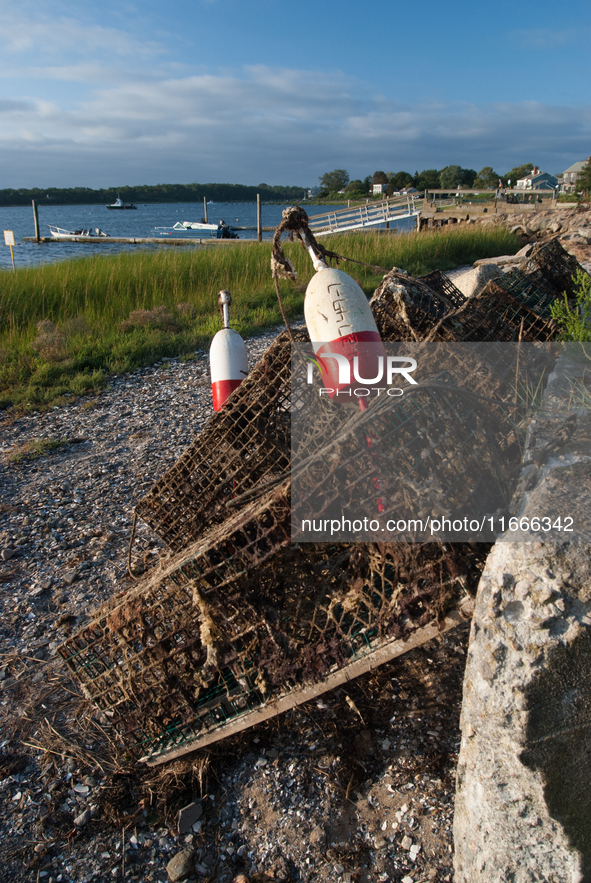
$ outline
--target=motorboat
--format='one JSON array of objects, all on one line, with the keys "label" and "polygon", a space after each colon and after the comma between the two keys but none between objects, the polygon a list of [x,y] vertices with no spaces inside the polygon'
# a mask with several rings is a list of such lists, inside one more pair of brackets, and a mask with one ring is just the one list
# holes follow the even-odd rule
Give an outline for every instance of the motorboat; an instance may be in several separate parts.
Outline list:
[{"label": "motorboat", "polygon": [[[222,220],[219,224],[211,223],[201,220],[200,222],[182,221],[177,222],[171,227],[158,227],[154,228],[154,232],[158,235],[162,236],[179,237],[203,234],[208,233],[219,238],[238,238],[232,227],[228,227]],[[229,232],[223,232],[224,230]]]},{"label": "motorboat", "polygon": [[218,226],[214,224],[196,224],[193,226],[185,226],[180,223],[178,223],[173,226],[161,227],[154,227],[154,233],[158,236],[176,238],[201,238],[205,235],[215,236]]},{"label": "motorboat", "polygon": [[125,203],[118,197],[113,204],[109,204],[105,207],[110,210],[127,210],[131,209],[136,210],[137,206],[132,203]]},{"label": "motorboat", "polygon": [[55,239],[71,239],[74,237],[89,237],[110,238],[110,235],[101,230],[98,227],[93,229],[83,229],[72,231],[66,230],[57,226],[49,224],[48,226],[50,230],[51,237]]},{"label": "motorboat", "polygon": [[218,224],[205,222],[206,221],[195,222],[185,221],[181,221],[176,223],[173,227],[174,230],[194,230],[215,232],[218,228]]}]

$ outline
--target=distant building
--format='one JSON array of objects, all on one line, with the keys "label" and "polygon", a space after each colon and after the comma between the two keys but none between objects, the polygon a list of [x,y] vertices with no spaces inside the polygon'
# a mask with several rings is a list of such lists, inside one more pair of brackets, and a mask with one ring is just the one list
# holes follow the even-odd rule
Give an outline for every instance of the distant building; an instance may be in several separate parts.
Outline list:
[{"label": "distant building", "polygon": [[372,195],[380,195],[386,192],[387,188],[387,184],[372,184]]},{"label": "distant building", "polygon": [[313,198],[317,197],[320,191],[320,187],[316,186],[308,189],[308,194],[307,198]]},{"label": "distant building", "polygon": [[561,175],[561,188],[563,192],[574,192],[576,188],[577,180],[584,167],[589,163],[591,163],[591,156],[587,160],[575,162]]},{"label": "distant building", "polygon": [[559,185],[558,177],[542,171],[538,167],[534,167],[531,173],[516,182],[516,188],[522,190],[557,190]]}]

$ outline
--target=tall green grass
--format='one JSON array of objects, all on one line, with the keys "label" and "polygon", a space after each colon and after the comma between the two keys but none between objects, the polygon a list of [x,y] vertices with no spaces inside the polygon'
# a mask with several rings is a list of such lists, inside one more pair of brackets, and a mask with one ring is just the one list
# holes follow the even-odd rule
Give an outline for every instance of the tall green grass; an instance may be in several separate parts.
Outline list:
[{"label": "tall green grass", "polygon": [[[270,271],[270,243],[254,243],[197,249],[163,248],[155,252],[125,252],[112,256],[102,255],[12,271],[0,271],[0,407],[18,405],[34,409],[100,388],[109,372],[129,372],[166,356],[190,354],[207,344],[220,325],[216,304],[218,290],[226,288],[233,292],[232,323],[245,336],[281,322]],[[469,227],[403,236],[363,233],[332,237],[325,243],[330,249],[360,261],[390,269],[396,265],[416,276],[437,268],[447,270],[480,258],[515,252],[521,243],[504,228]],[[298,243],[287,243],[285,249],[299,272],[298,282],[282,281],[282,295],[289,315],[302,314],[305,287],[314,272],[307,254]],[[367,267],[348,262],[341,265],[369,295],[382,278]]]}]

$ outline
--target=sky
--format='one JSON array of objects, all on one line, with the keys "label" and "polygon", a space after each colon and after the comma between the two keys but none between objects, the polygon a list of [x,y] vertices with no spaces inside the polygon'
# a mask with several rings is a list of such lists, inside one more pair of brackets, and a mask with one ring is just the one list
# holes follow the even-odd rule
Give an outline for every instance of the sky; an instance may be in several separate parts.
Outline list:
[{"label": "sky", "polygon": [[0,0],[0,187],[99,187],[167,183],[215,182],[315,186],[324,172],[346,168],[352,180],[381,171],[414,171],[454,164],[477,170],[490,165],[500,174],[529,161],[556,175],[591,153],[591,3],[574,0],[562,5],[548,0],[491,0],[487,2],[372,0],[195,0],[79,3]]}]

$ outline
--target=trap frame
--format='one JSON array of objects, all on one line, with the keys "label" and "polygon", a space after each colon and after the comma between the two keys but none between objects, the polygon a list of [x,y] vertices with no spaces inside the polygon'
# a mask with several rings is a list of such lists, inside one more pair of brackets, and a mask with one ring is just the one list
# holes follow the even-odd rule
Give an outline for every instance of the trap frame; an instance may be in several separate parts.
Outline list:
[{"label": "trap frame", "polygon": [[[109,717],[134,755],[150,764],[161,763],[208,744],[304,702],[454,626],[471,613],[472,602],[466,591],[474,565],[487,553],[467,545],[388,543],[291,544],[290,408],[306,405],[291,399],[290,335],[282,332],[250,374],[179,459],[140,502],[135,512],[169,545],[172,557],[102,609],[58,650],[86,693]],[[386,276],[370,302],[383,338],[416,341],[430,335],[439,340],[541,340],[553,334],[552,325],[505,292],[489,292],[462,304],[444,279],[415,280],[394,271]],[[321,457],[325,444],[318,426],[310,426],[302,441],[301,456]],[[418,468],[423,435],[407,446]],[[306,332],[295,332],[295,340],[307,341]],[[401,323],[397,308],[402,302],[405,316]],[[499,370],[499,393],[505,375]]]},{"label": "trap frame", "polygon": [[475,553],[465,545],[449,551],[439,544],[339,544],[302,548],[289,543],[289,480],[172,559],[167,566],[103,608],[91,622],[61,646],[59,652],[89,698],[107,714],[132,753],[149,764],[160,763],[210,743],[310,699],[457,624],[471,612],[471,600],[466,591]]}]

